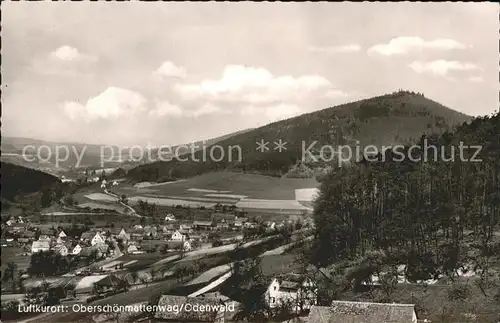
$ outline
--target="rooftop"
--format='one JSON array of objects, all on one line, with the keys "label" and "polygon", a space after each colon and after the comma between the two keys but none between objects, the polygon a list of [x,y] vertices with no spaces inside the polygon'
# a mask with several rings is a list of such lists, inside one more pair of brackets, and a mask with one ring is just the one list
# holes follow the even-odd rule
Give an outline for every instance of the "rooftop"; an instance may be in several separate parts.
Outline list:
[{"label": "rooftop", "polygon": [[310,311],[309,316],[309,323],[408,323],[413,321],[415,313],[414,309],[414,305],[410,304],[380,303],[359,302],[345,301],[333,301],[331,307],[317,306],[313,306]]}]

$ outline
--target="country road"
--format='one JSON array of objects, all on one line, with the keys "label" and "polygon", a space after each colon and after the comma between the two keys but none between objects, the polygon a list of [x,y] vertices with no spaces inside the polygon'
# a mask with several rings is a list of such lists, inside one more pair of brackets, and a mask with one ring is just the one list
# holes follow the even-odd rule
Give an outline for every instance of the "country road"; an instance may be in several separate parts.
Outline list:
[{"label": "country road", "polygon": [[132,207],[126,204],[121,201],[121,197],[115,194],[110,192],[106,189],[104,189],[104,193],[110,196],[114,197],[118,199],[119,204],[128,209],[132,212],[132,215],[134,215],[138,217],[143,217],[137,213]]}]

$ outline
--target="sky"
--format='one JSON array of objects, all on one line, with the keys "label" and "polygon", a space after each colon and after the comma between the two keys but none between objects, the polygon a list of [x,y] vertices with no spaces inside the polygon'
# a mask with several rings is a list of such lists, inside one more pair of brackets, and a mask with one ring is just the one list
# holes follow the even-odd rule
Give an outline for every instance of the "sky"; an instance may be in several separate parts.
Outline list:
[{"label": "sky", "polygon": [[57,141],[128,145],[169,145],[211,138],[340,104],[404,89],[422,92],[428,97],[458,111],[474,116],[490,114],[498,109],[499,6],[494,3],[244,3],[93,2],[2,2],[2,130],[4,135]]}]

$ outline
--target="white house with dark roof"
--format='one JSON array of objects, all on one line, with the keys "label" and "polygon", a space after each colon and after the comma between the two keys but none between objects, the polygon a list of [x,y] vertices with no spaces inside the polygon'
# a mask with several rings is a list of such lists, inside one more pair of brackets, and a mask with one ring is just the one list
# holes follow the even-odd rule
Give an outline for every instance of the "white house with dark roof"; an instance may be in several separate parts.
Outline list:
[{"label": "white house with dark roof", "polygon": [[67,256],[68,254],[68,249],[66,245],[62,244],[58,244],[53,247],[54,251],[58,253],[62,256]]},{"label": "white house with dark roof", "polygon": [[40,241],[45,241],[50,242],[51,240],[51,239],[48,235],[42,234],[44,235],[40,235],[38,239]]},{"label": "white house with dark roof", "polygon": [[81,245],[79,244],[77,244],[72,248],[71,253],[74,255],[79,255],[80,253],[83,249]]},{"label": "white house with dark roof", "polygon": [[168,222],[175,222],[176,220],[175,216],[172,214],[167,214],[165,218],[165,221]]},{"label": "white house with dark roof", "polygon": [[103,244],[105,243],[105,239],[98,231],[93,237],[91,241],[91,245],[94,246],[97,244]]},{"label": "white house with dark roof", "polygon": [[272,309],[287,305],[291,306],[295,312],[299,312],[303,310],[308,309],[317,302],[317,288],[311,279],[291,275],[285,279],[273,278],[265,293],[265,300],[268,307]]},{"label": "white house with dark roof", "polygon": [[172,234],[171,239],[171,240],[176,241],[185,241],[187,240],[187,236],[179,232],[181,231],[177,230]]},{"label": "white house with dark roof", "polygon": [[343,301],[333,301],[331,306],[312,306],[308,318],[308,323],[321,323],[325,322],[332,323],[364,323],[368,322],[373,323],[417,323],[417,316],[415,310],[415,306],[412,304],[378,303]]},{"label": "white house with dark roof", "polygon": [[43,240],[42,241],[38,240],[39,241],[34,241],[32,244],[31,251],[32,253],[45,252],[50,250],[50,245],[49,241]]},{"label": "white house with dark roof", "polygon": [[125,241],[129,241],[130,239],[130,235],[125,231],[126,230],[122,228],[118,235],[116,236],[119,238],[120,238]]}]

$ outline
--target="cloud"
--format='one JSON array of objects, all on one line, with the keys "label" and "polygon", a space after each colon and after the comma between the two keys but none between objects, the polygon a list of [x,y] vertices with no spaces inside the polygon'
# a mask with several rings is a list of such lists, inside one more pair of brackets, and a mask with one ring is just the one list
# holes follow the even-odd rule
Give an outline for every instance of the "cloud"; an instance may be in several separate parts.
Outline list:
[{"label": "cloud", "polygon": [[155,117],[162,117],[167,116],[178,117],[182,116],[183,112],[181,108],[179,106],[172,104],[167,101],[162,101],[157,103],[155,108],[149,111],[149,115]]},{"label": "cloud", "polygon": [[482,76],[472,76],[467,79],[471,82],[478,83],[482,83],[484,80]]},{"label": "cloud", "polygon": [[356,44],[350,44],[346,45],[336,46],[318,47],[314,46],[309,47],[310,52],[325,53],[329,54],[342,53],[347,53],[358,52],[361,50],[361,46]]},{"label": "cloud", "polygon": [[481,68],[471,63],[455,61],[441,60],[434,60],[436,61],[425,62],[419,61],[415,61],[408,65],[411,69],[417,73],[422,74],[433,74],[439,76],[448,76],[450,72],[455,71],[466,71],[481,70]]},{"label": "cloud", "polygon": [[58,59],[66,61],[70,61],[78,59],[81,56],[80,52],[76,48],[68,46],[62,46],[51,53],[52,56]]},{"label": "cloud", "polygon": [[154,73],[154,74],[162,77],[183,79],[186,77],[187,73],[185,68],[184,67],[175,65],[173,62],[169,61],[165,61]]},{"label": "cloud", "polygon": [[82,53],[76,48],[69,46],[65,45],[58,48],[49,54],[52,59],[66,62],[85,61],[91,61],[95,59],[91,56],[87,54]]},{"label": "cloud", "polygon": [[189,100],[204,99],[231,102],[236,102],[240,101],[254,103],[262,103],[299,97],[308,94],[331,87],[331,83],[324,77],[317,75],[306,75],[298,77],[294,77],[289,75],[281,76],[275,76],[266,69],[259,67],[250,67],[239,65],[227,65],[223,71],[222,76],[218,79],[209,79],[193,84],[176,84],[174,88],[183,98]]},{"label": "cloud", "polygon": [[56,49],[48,54],[34,59],[30,68],[32,70],[36,73],[46,75],[81,76],[90,75],[89,71],[90,71],[93,65],[97,60],[97,58],[88,54],[83,53],[76,48],[65,45]]},{"label": "cloud", "polygon": [[73,120],[81,119],[87,122],[99,119],[117,119],[121,117],[130,117],[138,112],[145,110],[146,99],[140,94],[130,90],[113,87],[109,87],[103,92],[87,101],[85,105],[73,101],[65,102],[62,107],[69,118]]},{"label": "cloud", "polygon": [[186,116],[197,118],[201,116],[215,114],[226,114],[231,113],[227,110],[223,109],[218,106],[214,105],[210,103],[205,104],[193,111],[188,112]]},{"label": "cloud", "polygon": [[403,36],[401,37],[394,38],[385,44],[378,44],[373,46],[368,49],[368,54],[377,54],[387,56],[406,54],[412,51],[422,50],[424,49],[443,50],[466,49],[468,46],[452,39],[443,38],[427,41],[419,37],[411,37]]}]

